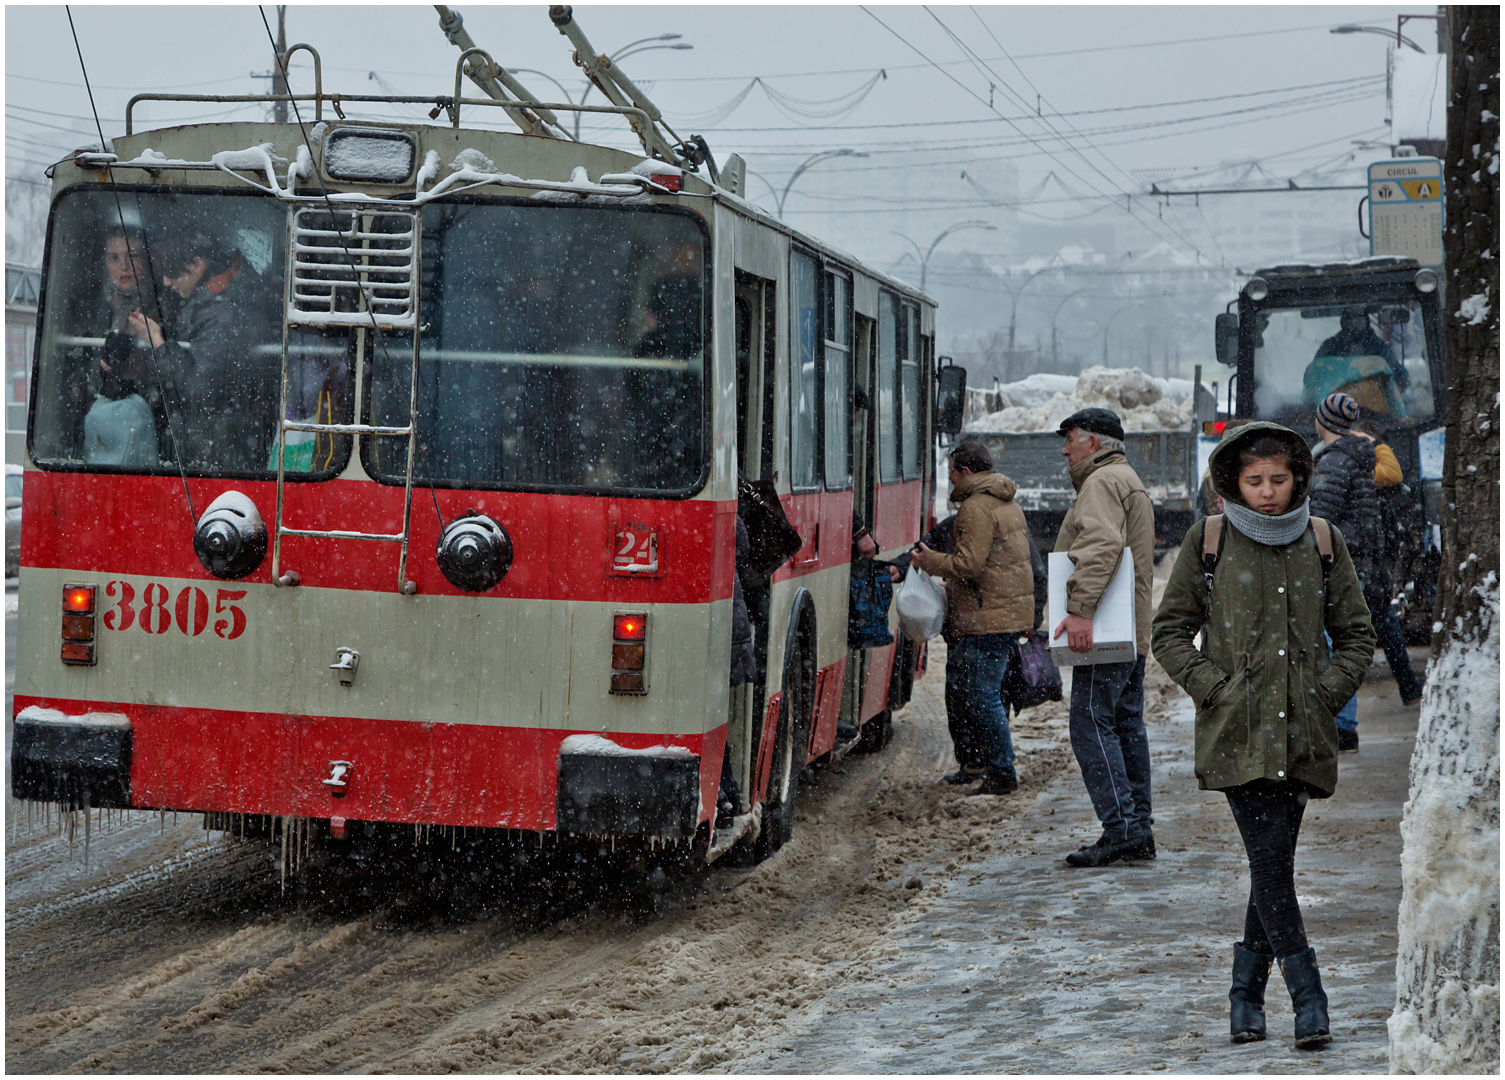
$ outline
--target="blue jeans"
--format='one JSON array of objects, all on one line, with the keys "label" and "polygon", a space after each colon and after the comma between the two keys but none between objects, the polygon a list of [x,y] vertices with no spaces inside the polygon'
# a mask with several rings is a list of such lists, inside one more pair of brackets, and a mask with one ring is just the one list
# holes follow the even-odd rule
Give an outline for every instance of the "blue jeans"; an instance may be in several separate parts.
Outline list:
[{"label": "blue jeans", "polygon": [[1106,836],[1118,841],[1141,839],[1151,832],[1151,763],[1143,717],[1143,680],[1145,660],[1143,655],[1134,661],[1073,667],[1069,728],[1071,745],[1082,772],[1088,793]]},{"label": "blue jeans", "polygon": [[[1357,693],[1335,715],[1336,726],[1341,730],[1352,732],[1357,732]],[[1331,637],[1325,634],[1330,651],[1331,649]]]},{"label": "blue jeans", "polygon": [[1008,634],[964,635],[948,646],[945,695],[948,721],[960,765],[973,768],[985,765],[990,776],[1016,778],[1014,752],[1001,687],[1011,653]]}]

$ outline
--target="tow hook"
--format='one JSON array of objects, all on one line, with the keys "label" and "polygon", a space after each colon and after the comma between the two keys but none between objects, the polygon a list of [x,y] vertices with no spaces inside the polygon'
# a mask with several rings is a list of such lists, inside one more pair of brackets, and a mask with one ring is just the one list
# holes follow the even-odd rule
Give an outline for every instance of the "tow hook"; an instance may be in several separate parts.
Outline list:
[{"label": "tow hook", "polygon": [[335,797],[341,797],[345,795],[348,782],[346,778],[353,766],[350,762],[341,760],[328,762],[332,774],[323,780],[323,784],[331,788],[331,795]]},{"label": "tow hook", "polygon": [[337,652],[337,659],[335,663],[330,665],[330,669],[336,672],[341,685],[352,687],[359,662],[359,654],[356,650],[346,647],[338,647]]}]

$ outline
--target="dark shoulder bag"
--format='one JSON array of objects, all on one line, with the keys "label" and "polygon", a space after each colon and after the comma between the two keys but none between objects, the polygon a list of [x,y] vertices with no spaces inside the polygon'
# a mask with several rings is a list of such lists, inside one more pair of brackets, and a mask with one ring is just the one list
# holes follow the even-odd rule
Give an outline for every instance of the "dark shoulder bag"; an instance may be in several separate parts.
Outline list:
[{"label": "dark shoulder bag", "polygon": [[798,532],[789,522],[772,482],[766,480],[752,481],[738,477],[738,511],[748,532],[749,546],[746,564],[758,579],[770,576],[799,551],[803,544]]}]

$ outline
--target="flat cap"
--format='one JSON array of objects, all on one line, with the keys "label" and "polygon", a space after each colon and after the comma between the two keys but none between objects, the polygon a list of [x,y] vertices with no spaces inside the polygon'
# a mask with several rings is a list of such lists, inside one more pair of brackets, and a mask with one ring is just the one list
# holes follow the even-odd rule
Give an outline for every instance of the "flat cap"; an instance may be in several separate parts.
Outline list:
[{"label": "flat cap", "polygon": [[1117,414],[1105,408],[1093,407],[1080,410],[1064,419],[1056,434],[1067,437],[1072,429],[1077,429],[1102,436],[1106,436],[1122,440],[1124,433],[1120,418]]}]

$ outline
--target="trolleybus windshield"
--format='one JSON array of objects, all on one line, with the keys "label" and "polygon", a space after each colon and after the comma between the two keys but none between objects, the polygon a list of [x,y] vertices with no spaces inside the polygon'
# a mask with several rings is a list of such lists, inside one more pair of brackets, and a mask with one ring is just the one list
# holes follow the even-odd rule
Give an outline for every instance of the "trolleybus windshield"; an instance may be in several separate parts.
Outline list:
[{"label": "trolleybus windshield", "polygon": [[[705,350],[708,334],[706,233],[698,218],[676,210],[488,202],[446,202],[423,208],[422,323],[417,398],[418,443],[414,481],[461,487],[688,495],[698,488],[707,464]],[[375,424],[405,424],[411,392],[410,340],[388,334],[385,351],[368,360],[368,419]],[[366,472],[385,483],[404,483],[408,440],[386,437],[362,443]]]},{"label": "trolleybus windshield", "polygon": [[1322,398],[1339,389],[1353,396],[1368,414],[1384,418],[1387,423],[1431,421],[1436,411],[1421,307],[1413,301],[1359,305],[1260,309],[1255,316],[1254,341],[1255,410],[1258,417],[1285,421],[1310,420]]},{"label": "trolleybus windshield", "polygon": [[[53,210],[30,430],[31,457],[42,468],[159,472],[254,476],[274,470],[283,337],[281,310],[288,209],[268,198],[211,192],[169,192],[90,185],[62,192]],[[349,408],[352,362],[349,331],[300,331],[293,339],[289,413],[341,417]],[[306,446],[295,468],[334,474],[348,451],[326,437],[324,447]]]}]

